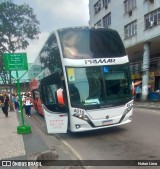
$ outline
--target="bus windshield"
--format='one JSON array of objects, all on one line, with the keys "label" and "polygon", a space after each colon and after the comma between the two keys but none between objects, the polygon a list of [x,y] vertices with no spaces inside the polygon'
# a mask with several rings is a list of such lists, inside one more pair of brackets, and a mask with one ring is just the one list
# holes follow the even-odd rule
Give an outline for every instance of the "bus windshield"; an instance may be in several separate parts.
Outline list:
[{"label": "bus windshield", "polygon": [[68,80],[69,90],[71,105],[71,106],[81,108],[90,109],[104,107],[119,105],[124,103],[127,101],[132,99],[131,90],[131,81],[130,77],[129,64],[126,64],[122,65],[101,66],[89,67],[85,67],[81,68],[69,67],[66,68]]},{"label": "bus windshield", "polygon": [[100,28],[102,29],[78,29],[74,28],[76,29],[67,29],[59,30],[58,33],[59,35],[62,48],[63,56],[65,58],[79,59],[94,58],[106,58],[121,57],[126,55],[126,52],[123,44],[119,35],[116,31],[108,29]]}]

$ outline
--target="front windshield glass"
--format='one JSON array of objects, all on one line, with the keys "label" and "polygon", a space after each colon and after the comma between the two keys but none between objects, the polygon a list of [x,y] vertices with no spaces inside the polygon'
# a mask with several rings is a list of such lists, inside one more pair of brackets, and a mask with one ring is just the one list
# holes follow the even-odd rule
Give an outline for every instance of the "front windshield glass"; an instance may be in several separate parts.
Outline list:
[{"label": "front windshield glass", "polygon": [[71,106],[76,107],[90,109],[94,108],[98,108],[102,106],[106,107],[121,104],[127,101],[132,99],[131,90],[131,84],[130,73],[128,64],[124,64],[126,65],[103,66],[91,67],[79,68],[67,67],[67,71],[69,90],[70,96]]},{"label": "front windshield glass", "polygon": [[123,44],[121,39],[119,35],[116,31],[109,29],[101,28],[103,29],[85,29],[67,28],[69,29],[59,30],[58,32],[60,39],[63,55],[64,58],[80,59],[95,58],[104,58],[121,57],[126,55],[126,52]]}]

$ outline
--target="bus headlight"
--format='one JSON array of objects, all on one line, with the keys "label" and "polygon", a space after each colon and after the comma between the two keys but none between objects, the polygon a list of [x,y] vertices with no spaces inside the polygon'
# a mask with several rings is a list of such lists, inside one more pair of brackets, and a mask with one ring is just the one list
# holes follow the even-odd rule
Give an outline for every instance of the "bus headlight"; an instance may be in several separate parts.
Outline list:
[{"label": "bus headlight", "polygon": [[124,116],[125,115],[131,111],[133,107],[134,106],[129,106],[131,107],[127,107],[124,112]]},{"label": "bus headlight", "polygon": [[[120,123],[123,121],[127,113],[128,114],[133,108],[133,102],[127,104],[122,116],[119,122]],[[130,118],[130,120],[131,120],[131,119]]]},{"label": "bus headlight", "polygon": [[90,121],[89,120],[88,116],[83,114],[82,114],[77,113],[73,114],[73,116],[86,121]]}]

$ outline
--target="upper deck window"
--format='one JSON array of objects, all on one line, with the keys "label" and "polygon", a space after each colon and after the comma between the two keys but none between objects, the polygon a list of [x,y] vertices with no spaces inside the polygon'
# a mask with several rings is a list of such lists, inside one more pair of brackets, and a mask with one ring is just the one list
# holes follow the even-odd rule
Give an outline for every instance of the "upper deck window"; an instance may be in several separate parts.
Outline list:
[{"label": "upper deck window", "polygon": [[126,55],[125,49],[123,44],[119,35],[116,31],[108,29],[78,29],[74,28],[76,29],[66,29],[59,31],[59,35],[61,43],[63,55],[64,58],[80,59],[95,58],[108,58],[121,57]]},{"label": "upper deck window", "polygon": [[43,69],[48,68],[50,72],[52,72],[61,71],[62,73],[62,66],[61,61],[59,48],[57,40],[55,34],[53,33],[49,38],[42,49],[39,55],[39,59],[40,59],[41,66]]}]

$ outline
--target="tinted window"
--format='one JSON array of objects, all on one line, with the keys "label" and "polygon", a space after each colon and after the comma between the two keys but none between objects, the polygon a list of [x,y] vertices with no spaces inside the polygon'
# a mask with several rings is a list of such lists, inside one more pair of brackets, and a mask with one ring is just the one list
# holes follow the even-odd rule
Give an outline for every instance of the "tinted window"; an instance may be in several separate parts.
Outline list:
[{"label": "tinted window", "polygon": [[130,77],[129,64],[125,64],[123,65],[102,66],[88,67],[79,68],[75,67],[67,67],[67,71],[69,90],[71,105],[77,107],[83,108],[90,109],[94,108],[98,106],[102,106],[106,107],[112,105],[112,104],[117,105],[123,104],[127,101],[131,100],[132,99],[131,90],[131,81]]},{"label": "tinted window", "polygon": [[[62,79],[61,81],[61,78],[58,72],[56,73],[55,73],[49,76],[42,79],[40,83],[41,93],[41,98],[42,102],[46,107],[49,110],[55,112],[65,112],[68,110],[66,109],[67,105],[67,100],[66,102],[66,107],[61,107],[58,103],[57,101],[56,92],[59,88],[62,88],[64,92],[64,96],[66,96],[66,92],[65,92],[66,90],[64,84]],[[66,100],[66,97],[65,98]]]},{"label": "tinted window", "polygon": [[108,29],[66,29],[59,31],[59,34],[62,47],[63,55],[64,58],[72,58],[76,59],[91,58],[101,58],[114,57],[118,57],[125,56],[126,54],[124,46],[119,35],[116,31]]},{"label": "tinted window", "polygon": [[40,54],[40,61],[43,68],[43,69],[48,68],[51,73],[57,71],[62,71],[62,67],[60,55],[59,49],[57,41],[55,34],[52,34],[41,51]]},{"label": "tinted window", "polygon": [[53,85],[48,85],[44,86],[43,90],[44,88],[44,103],[45,105],[49,105],[56,104],[56,96],[55,96],[57,89],[58,89],[56,84],[51,84]]}]

